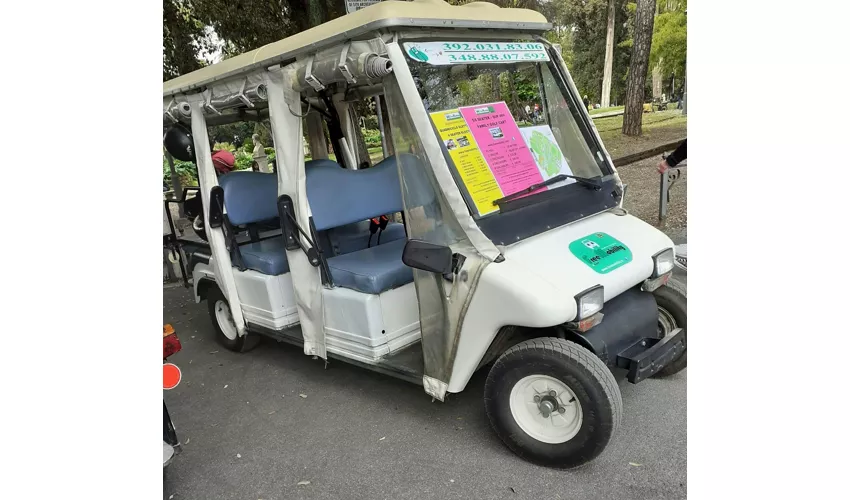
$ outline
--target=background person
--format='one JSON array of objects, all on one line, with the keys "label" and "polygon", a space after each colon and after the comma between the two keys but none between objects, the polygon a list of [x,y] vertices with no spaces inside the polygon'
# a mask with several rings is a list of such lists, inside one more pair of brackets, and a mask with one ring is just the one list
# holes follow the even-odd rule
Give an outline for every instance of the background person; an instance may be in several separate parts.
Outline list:
[{"label": "background person", "polygon": [[686,139],[665,159],[660,162],[658,166],[658,172],[663,174],[665,172],[670,168],[676,167],[679,163],[687,158],[687,152]]}]

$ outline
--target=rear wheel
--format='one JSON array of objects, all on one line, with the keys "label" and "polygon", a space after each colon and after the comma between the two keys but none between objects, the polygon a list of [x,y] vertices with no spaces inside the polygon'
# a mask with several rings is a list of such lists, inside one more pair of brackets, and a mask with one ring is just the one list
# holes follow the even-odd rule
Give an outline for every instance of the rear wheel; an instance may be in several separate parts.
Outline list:
[{"label": "rear wheel", "polygon": [[490,371],[485,386],[485,407],[492,426],[505,445],[522,458],[541,465],[560,468],[573,468],[588,463],[602,453],[616,432],[622,418],[622,401],[620,392],[612,373],[597,356],[577,344],[556,338],[536,338],[517,344],[497,359]]},{"label": "rear wheel", "polygon": [[245,352],[256,346],[259,341],[259,336],[248,334],[239,336],[231,311],[229,303],[217,286],[209,288],[207,299],[209,312],[216,334],[216,340],[229,350],[237,352]]},{"label": "rear wheel", "polygon": [[202,216],[199,216],[194,219],[192,224],[193,230],[197,236],[203,240],[203,241],[208,242],[208,239],[205,230],[205,224]]},{"label": "rear wheel", "polygon": [[[682,292],[671,286],[666,285],[659,288],[653,292],[658,308],[658,330],[665,336],[671,334],[673,330],[679,328],[686,329],[687,317],[687,299]],[[653,376],[656,377],[663,377],[675,374],[686,368],[687,364],[686,349],[680,356],[674,359]],[[686,347],[686,330],[684,336]]]}]

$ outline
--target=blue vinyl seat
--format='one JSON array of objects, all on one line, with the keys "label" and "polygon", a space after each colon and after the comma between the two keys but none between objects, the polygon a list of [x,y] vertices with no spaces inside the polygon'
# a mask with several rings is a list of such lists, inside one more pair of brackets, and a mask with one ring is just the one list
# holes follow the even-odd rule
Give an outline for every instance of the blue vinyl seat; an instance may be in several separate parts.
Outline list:
[{"label": "blue vinyl seat", "polygon": [[[314,224],[317,231],[322,232],[333,231],[378,216],[403,211],[400,183],[395,157],[390,157],[370,168],[356,171],[343,169],[336,164],[327,160],[314,164],[307,170],[306,186]],[[382,244],[327,258],[332,284],[372,295],[413,282],[413,271],[402,263],[402,253],[407,240],[403,236],[403,227],[392,230],[388,224],[389,234],[382,234]]]},{"label": "blue vinyl seat", "polygon": [[328,266],[335,285],[359,291],[364,293],[375,294],[404,285],[413,281],[413,271],[402,262],[401,257],[407,239],[400,239],[377,246],[338,256],[328,259]]}]

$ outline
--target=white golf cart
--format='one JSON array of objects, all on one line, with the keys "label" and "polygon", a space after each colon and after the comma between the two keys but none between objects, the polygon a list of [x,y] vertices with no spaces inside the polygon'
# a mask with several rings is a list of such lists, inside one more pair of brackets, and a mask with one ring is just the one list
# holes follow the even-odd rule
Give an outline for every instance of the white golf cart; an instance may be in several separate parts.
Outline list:
[{"label": "white golf cart", "polygon": [[[622,210],[622,184],[556,48],[539,36],[551,27],[540,13],[476,2],[459,7],[438,0],[385,1],[280,41],[164,83],[165,145],[174,157],[195,159],[209,245],[185,251],[197,301],[207,300],[216,335],[230,350],[245,351],[261,336],[303,345],[305,355],[339,359],[422,385],[426,393],[439,400],[464,390],[474,371],[489,366],[483,402],[494,429],[509,448],[529,462],[564,468],[582,465],[600,454],[615,434],[622,416],[623,404],[612,370],[624,372],[631,383],[685,368],[686,299],[665,285],[674,267],[673,242],[661,232]],[[208,127],[238,121],[269,119],[277,160],[276,173],[234,172],[217,178],[208,147]],[[370,167],[357,146],[355,101],[377,97],[386,102],[385,158]],[[327,151],[325,125],[337,161],[318,155],[305,163],[302,142],[305,128],[313,151]],[[541,104],[540,118],[532,122],[523,109],[528,102]]]}]

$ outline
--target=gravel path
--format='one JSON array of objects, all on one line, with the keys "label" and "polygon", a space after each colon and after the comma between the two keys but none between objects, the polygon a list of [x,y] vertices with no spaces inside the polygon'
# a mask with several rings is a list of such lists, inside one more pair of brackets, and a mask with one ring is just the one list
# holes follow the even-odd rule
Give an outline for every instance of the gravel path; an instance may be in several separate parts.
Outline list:
[{"label": "gravel path", "polygon": [[534,466],[511,453],[491,430],[482,401],[486,370],[476,374],[464,392],[450,395],[444,403],[434,402],[417,386],[333,360],[328,365],[304,355],[301,349],[265,340],[253,351],[242,354],[227,351],[215,342],[206,302],[195,304],[190,291],[178,286],[163,290],[163,321],[173,325],[184,348],[169,359],[183,370],[181,385],[163,394],[184,450],[169,467],[164,478],[164,500],[221,500],[348,499],[353,500],[504,499],[508,500],[583,499],[679,500],[687,497],[687,371],[664,379],[650,379],[633,386],[617,374],[624,406],[623,421],[617,436],[599,458],[579,470],[563,471]]},{"label": "gravel path", "polygon": [[628,185],[624,206],[629,212],[663,231],[677,243],[685,243],[687,235],[687,168],[682,169],[682,175],[672,188],[667,218],[663,223],[658,221],[658,210],[660,183],[660,177],[656,170],[660,156],[618,168],[618,171],[624,184]]}]

